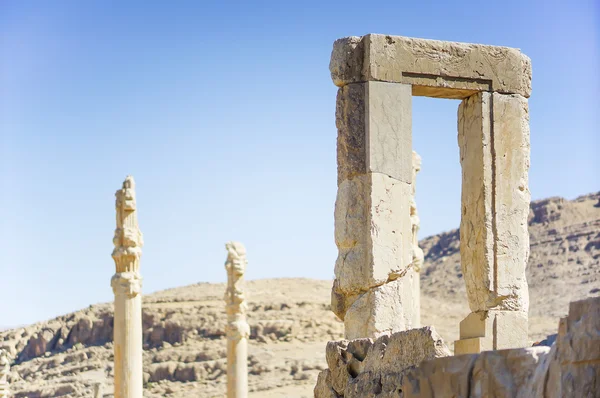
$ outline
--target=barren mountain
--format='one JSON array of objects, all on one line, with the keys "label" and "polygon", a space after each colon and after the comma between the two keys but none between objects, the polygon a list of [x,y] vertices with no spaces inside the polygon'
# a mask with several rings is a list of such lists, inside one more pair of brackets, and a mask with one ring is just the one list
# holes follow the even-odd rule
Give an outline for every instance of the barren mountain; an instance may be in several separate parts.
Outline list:
[{"label": "barren mountain", "polygon": [[[247,282],[251,334],[249,357],[250,397],[311,397],[317,373],[326,366],[324,356],[326,341],[342,337],[343,326],[329,310],[330,281],[302,279],[272,279]],[[162,291],[144,297],[144,377],[147,397],[223,397],[225,389],[225,317],[223,300],[224,284],[199,284]],[[559,197],[533,202],[529,222],[531,249],[528,271],[530,291],[530,340],[534,342],[556,331],[558,317],[566,314],[569,301],[600,294],[600,192],[569,201]],[[93,383],[103,382],[105,397],[112,396],[112,304],[100,304],[48,321],[21,328],[0,332],[0,347],[8,349],[15,359],[10,378],[15,398],[30,397],[91,397]],[[421,244],[427,258],[422,273],[422,324],[435,326],[451,348],[458,333],[458,323],[469,312],[460,264],[458,229],[424,239]]]}]

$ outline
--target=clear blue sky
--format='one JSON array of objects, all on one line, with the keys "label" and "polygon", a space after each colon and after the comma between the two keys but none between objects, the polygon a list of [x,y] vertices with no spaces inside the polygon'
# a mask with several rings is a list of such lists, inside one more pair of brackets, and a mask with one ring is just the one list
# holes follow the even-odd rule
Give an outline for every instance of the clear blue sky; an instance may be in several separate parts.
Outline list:
[{"label": "clear blue sky", "polygon": [[[331,82],[328,65],[333,40],[343,36],[379,33],[517,47],[533,59],[533,94],[530,100],[532,156],[530,183],[533,199],[557,195],[569,198],[600,189],[599,132],[600,9],[597,1],[408,2],[322,1],[220,2],[198,1],[52,1],[1,0],[0,6],[0,272],[2,283],[0,325],[9,326],[42,320],[112,298],[110,280],[115,268],[111,258],[114,217],[114,193],[128,173],[136,177],[140,224],[146,240],[141,264],[145,292],[205,281],[224,281],[225,241],[238,239],[248,246],[249,279],[277,277],[331,278],[337,252],[333,237],[333,210],[336,192],[335,86]],[[414,146],[424,159],[417,196],[422,222],[421,237],[458,227],[460,214],[460,170],[456,134],[457,101],[414,98]]]}]

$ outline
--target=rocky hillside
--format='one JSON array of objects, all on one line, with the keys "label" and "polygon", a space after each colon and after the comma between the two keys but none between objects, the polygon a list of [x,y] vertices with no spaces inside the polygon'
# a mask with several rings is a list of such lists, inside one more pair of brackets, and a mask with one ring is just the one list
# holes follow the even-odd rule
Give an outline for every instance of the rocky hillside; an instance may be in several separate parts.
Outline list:
[{"label": "rocky hillside", "polygon": [[[341,338],[343,326],[329,310],[329,293],[331,282],[302,279],[273,279],[247,282],[251,330],[249,361],[250,397],[311,397],[317,373],[326,366],[324,356],[326,341]],[[225,318],[222,297],[225,285],[201,283],[154,293],[144,298],[144,372],[147,397],[223,397],[225,389]],[[580,197],[572,201],[556,198],[533,202],[530,216],[531,252],[528,272],[531,303],[531,342],[555,332],[558,317],[567,313],[569,301],[600,294],[600,193]],[[56,397],[91,397],[94,383],[102,382],[106,398],[112,396],[112,305],[101,304],[45,322],[22,328],[0,332],[0,347],[7,348],[16,359],[10,377],[15,398]],[[459,261],[458,230],[426,238],[420,243],[426,255],[426,262],[422,276],[422,312],[424,325],[434,325],[450,346],[457,337],[458,323],[469,311]]]}]

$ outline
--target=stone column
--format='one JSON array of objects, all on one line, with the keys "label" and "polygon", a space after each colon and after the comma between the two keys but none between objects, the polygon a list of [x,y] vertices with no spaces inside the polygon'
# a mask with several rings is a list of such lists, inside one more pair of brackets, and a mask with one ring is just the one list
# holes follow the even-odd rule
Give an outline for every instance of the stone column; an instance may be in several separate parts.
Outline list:
[{"label": "stone column", "polygon": [[8,380],[8,376],[10,372],[10,357],[7,351],[3,349],[0,349],[0,398],[8,398],[10,393],[10,388]]},{"label": "stone column", "polygon": [[112,256],[116,265],[116,272],[111,281],[112,288],[115,296],[114,311],[114,398],[142,398],[143,386],[142,337],[142,307],[141,292],[142,280],[139,270],[139,265],[143,243],[142,234],[138,225],[134,177],[128,176],[125,180],[121,189],[116,192],[116,220],[117,226],[113,240],[115,247]]},{"label": "stone column", "polygon": [[529,299],[525,270],[529,253],[528,219],[530,200],[528,185],[529,153],[529,120],[527,99],[520,95],[480,92],[463,100],[458,111],[458,136],[462,169],[462,201],[460,233],[461,264],[466,286],[471,314],[460,323],[460,340],[455,343],[455,354],[472,353],[489,350],[523,347],[528,344],[528,313]]},{"label": "stone column", "polygon": [[96,398],[102,398],[103,396],[103,394],[102,383],[95,383],[93,387],[93,397]]},{"label": "stone column", "polygon": [[336,108],[338,179],[338,190],[335,208],[335,240],[339,252],[335,267],[335,279],[332,291],[332,310],[345,323],[345,338],[378,337],[385,332],[396,332],[414,327],[412,278],[406,277],[412,262],[412,232],[410,214],[411,188],[413,169],[412,162],[411,111],[412,101],[410,85],[371,81],[344,85],[338,91]]},{"label": "stone column", "polygon": [[246,319],[247,306],[243,290],[243,277],[247,263],[245,246],[238,242],[227,242],[226,247],[228,254],[225,266],[228,277],[228,282],[225,297],[227,317],[227,398],[246,398],[248,394],[248,376],[247,359],[248,341],[250,334],[250,329]]},{"label": "stone column", "polygon": [[418,232],[420,228],[420,219],[418,213],[416,202],[416,178],[417,174],[421,169],[421,157],[413,150],[412,155],[413,172],[412,177],[412,192],[410,208],[410,215],[412,231],[412,271],[409,273],[412,278],[413,294],[413,321],[412,328],[417,328],[421,326],[420,303],[420,272],[424,262],[424,255],[423,251],[418,244]]}]

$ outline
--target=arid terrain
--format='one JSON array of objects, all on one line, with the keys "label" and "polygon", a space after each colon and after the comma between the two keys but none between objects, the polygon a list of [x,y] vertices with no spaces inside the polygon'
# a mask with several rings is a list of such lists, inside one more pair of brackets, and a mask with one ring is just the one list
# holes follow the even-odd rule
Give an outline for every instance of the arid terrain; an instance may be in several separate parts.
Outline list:
[{"label": "arid terrain", "polygon": [[[311,397],[318,371],[325,368],[324,350],[327,340],[342,338],[343,325],[329,310],[331,281],[300,279],[272,279],[247,282],[251,331],[249,355],[249,380],[251,397]],[[223,298],[224,284],[198,284],[161,291],[144,297],[144,371],[147,397],[223,397],[225,390],[225,316]],[[598,295],[600,291],[600,192],[571,200],[552,198],[532,203],[529,224],[531,247],[528,271],[530,291],[530,339],[532,344],[555,332],[559,317],[567,314],[569,301]],[[0,347],[7,348],[16,359],[10,377],[15,398],[54,397],[58,396],[91,397],[94,383],[102,382],[105,397],[112,397],[112,304],[100,304],[48,321],[17,329],[0,332]],[[422,324],[435,326],[450,348],[457,337],[459,321],[469,313],[460,265],[458,229],[421,240],[426,260],[421,276]]]}]

